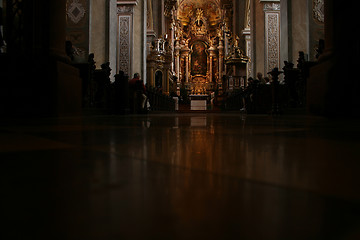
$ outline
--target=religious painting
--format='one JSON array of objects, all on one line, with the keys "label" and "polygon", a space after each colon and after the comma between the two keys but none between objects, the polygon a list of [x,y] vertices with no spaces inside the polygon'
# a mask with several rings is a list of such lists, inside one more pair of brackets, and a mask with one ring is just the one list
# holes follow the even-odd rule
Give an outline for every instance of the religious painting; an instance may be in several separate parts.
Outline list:
[{"label": "religious painting", "polygon": [[207,73],[207,61],[206,46],[204,42],[200,41],[195,41],[192,46],[191,63],[191,75],[195,76],[196,75],[206,75]]}]

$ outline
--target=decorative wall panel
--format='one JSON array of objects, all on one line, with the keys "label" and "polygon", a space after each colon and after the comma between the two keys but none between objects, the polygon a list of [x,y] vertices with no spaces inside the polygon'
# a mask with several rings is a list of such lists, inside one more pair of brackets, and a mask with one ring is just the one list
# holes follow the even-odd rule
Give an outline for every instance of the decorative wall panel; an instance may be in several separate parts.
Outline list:
[{"label": "decorative wall panel", "polygon": [[132,41],[131,32],[132,26],[131,28],[132,23],[131,18],[130,16],[119,16],[119,20],[118,27],[119,25],[118,48],[118,71],[120,70],[124,72],[126,74],[130,76],[131,72],[131,45]]},{"label": "decorative wall panel", "polygon": [[133,24],[134,14],[134,8],[137,4],[137,1],[133,0],[126,1],[117,1],[118,28],[117,47],[117,72],[122,71],[130,77],[132,73],[133,63],[133,50],[134,42],[133,38],[134,34],[133,28],[134,28]]},{"label": "decorative wall panel", "polygon": [[265,55],[266,53],[265,60],[265,68],[266,72],[269,72],[276,67],[280,68],[280,4],[274,3],[264,3],[265,19]]},{"label": "decorative wall panel", "polygon": [[[246,36],[246,53],[248,57],[252,56],[251,36],[250,38],[250,36]],[[252,71],[252,65],[251,58],[247,65],[247,75],[248,77],[252,77],[253,76]]]}]

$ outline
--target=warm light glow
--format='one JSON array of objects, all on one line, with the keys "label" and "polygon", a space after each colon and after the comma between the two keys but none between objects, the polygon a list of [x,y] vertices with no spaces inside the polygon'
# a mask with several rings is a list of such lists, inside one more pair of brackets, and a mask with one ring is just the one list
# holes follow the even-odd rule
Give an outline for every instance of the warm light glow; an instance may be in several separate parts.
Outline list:
[{"label": "warm light glow", "polygon": [[212,26],[216,25],[221,19],[221,11],[220,4],[218,0],[181,0],[179,4],[178,11],[178,19],[181,21],[182,25],[186,26],[189,24],[190,18],[189,20],[190,13],[195,13],[196,9],[200,9],[204,10],[204,15]]}]

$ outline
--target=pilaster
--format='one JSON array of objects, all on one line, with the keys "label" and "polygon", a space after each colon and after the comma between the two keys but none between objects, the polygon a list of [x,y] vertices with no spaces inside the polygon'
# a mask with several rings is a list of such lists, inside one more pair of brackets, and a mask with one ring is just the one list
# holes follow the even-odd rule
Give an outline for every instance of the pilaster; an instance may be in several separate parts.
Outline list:
[{"label": "pilaster", "polygon": [[117,51],[117,72],[122,71],[130,77],[132,72],[133,58],[134,34],[134,8],[137,4],[137,0],[126,0],[128,1],[122,0],[124,1],[117,1],[118,30],[118,37],[117,44],[118,42]]},{"label": "pilaster", "polygon": [[246,56],[250,57],[250,61],[247,64],[246,70],[247,76],[247,78],[252,77],[253,77],[253,65],[251,59],[252,54],[252,50],[251,33],[250,26],[247,27],[249,28],[245,28],[242,32],[242,33],[245,38],[245,48]]},{"label": "pilaster", "polygon": [[280,67],[280,0],[260,0],[260,2],[264,4],[263,8],[265,15],[265,72],[269,72],[276,67]]},{"label": "pilaster", "polygon": [[176,76],[178,80],[179,82],[180,80],[180,52],[181,48],[179,43],[180,42],[176,41],[175,48],[175,68]]},{"label": "pilaster", "polygon": [[247,0],[246,2],[245,11],[244,28],[242,31],[242,35],[244,36],[245,42],[245,49],[246,57],[247,55],[250,59],[250,60],[247,64],[246,70],[247,78],[252,77],[253,77],[253,70],[252,51],[252,46],[251,27],[251,0]]},{"label": "pilaster", "polygon": [[156,36],[154,28],[154,24],[153,11],[152,2],[151,0],[147,0],[147,23],[146,21],[147,27],[147,38],[149,43],[154,40]]}]

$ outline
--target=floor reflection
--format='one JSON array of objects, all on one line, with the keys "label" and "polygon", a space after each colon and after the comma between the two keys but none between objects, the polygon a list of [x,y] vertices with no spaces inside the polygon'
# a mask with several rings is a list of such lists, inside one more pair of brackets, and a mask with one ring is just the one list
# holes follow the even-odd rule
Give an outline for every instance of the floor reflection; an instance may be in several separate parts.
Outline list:
[{"label": "floor reflection", "polygon": [[358,239],[360,232],[360,197],[358,176],[360,153],[358,137],[360,126],[356,121],[332,121],[327,119],[307,117],[296,117],[246,116],[238,114],[153,114],[155,115],[94,117],[74,119],[42,120],[21,120],[1,125],[0,132],[0,174],[3,197],[1,211],[6,221],[4,239],[35,239]]},{"label": "floor reflection", "polygon": [[[326,188],[329,183],[343,181],[352,181],[349,179],[323,180],[324,171],[332,171],[336,168],[351,171],[344,166],[338,164],[338,157],[343,150],[326,138],[319,138],[313,135],[310,130],[301,126],[296,127],[290,126],[276,127],[271,119],[259,126],[255,123],[248,123],[240,116],[227,117],[205,116],[181,116],[174,119],[168,119],[167,126],[159,127],[158,119],[150,118],[151,127],[144,131],[142,143],[144,147],[133,149],[138,154],[143,153],[138,157],[146,160],[189,169],[202,171],[256,181],[311,190],[326,190],[334,193],[342,189]],[[360,156],[358,152],[348,156],[350,162]]]}]

